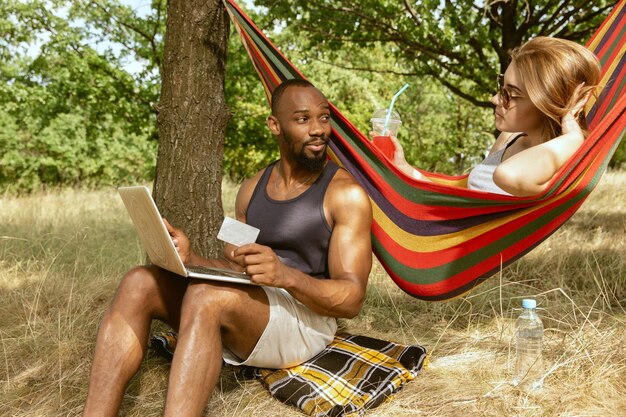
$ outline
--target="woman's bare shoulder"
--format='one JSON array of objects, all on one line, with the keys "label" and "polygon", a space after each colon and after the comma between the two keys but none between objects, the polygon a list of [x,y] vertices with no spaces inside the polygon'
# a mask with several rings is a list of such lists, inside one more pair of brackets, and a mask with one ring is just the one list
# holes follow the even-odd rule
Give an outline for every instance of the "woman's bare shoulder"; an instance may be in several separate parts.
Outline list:
[{"label": "woman's bare shoulder", "polygon": [[506,147],[509,142],[514,138],[518,136],[523,134],[523,132],[501,132],[489,152],[492,153],[502,149]]}]

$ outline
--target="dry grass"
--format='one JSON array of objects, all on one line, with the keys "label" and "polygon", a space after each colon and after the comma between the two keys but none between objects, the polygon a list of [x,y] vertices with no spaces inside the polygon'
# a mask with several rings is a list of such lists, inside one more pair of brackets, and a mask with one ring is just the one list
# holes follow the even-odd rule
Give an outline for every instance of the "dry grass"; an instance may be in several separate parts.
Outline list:
[{"label": "dry grass", "polygon": [[[365,309],[356,319],[341,323],[350,331],[401,342],[425,344],[432,353],[429,367],[388,403],[368,412],[368,416],[606,416],[626,415],[626,186],[626,173],[609,173],[575,216],[565,226],[527,256],[464,297],[443,303],[424,303],[401,292],[377,266],[372,274]],[[0,199],[0,375],[0,416],[79,416],[86,393],[88,374],[98,322],[116,287],[119,277],[128,267],[142,261],[144,256],[120,201],[112,189],[91,192],[66,190],[20,198]],[[546,329],[546,361],[550,367],[544,390],[530,396],[509,385],[513,362],[512,325],[521,297],[536,296]],[[302,414],[272,399],[258,381],[240,382],[226,369],[208,407],[215,416],[297,416]],[[147,356],[140,374],[133,380],[125,398],[122,414],[129,416],[156,416],[161,414],[169,364],[157,357]],[[227,186],[224,198],[227,208],[232,204],[234,186]]]}]

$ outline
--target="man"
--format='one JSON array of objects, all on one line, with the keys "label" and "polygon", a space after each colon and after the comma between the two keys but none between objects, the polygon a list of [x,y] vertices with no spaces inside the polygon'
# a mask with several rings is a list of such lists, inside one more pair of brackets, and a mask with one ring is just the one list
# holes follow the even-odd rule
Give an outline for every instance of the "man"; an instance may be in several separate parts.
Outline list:
[{"label": "man", "polygon": [[326,159],[326,149],[331,131],[329,104],[321,92],[304,80],[290,80],[277,87],[272,98],[272,113],[267,122],[269,129],[278,139],[281,159],[242,184],[236,200],[236,217],[261,229],[257,243],[236,247],[227,245],[224,252],[227,260],[206,260],[193,251],[184,233],[168,224],[168,229],[184,263],[188,264],[227,267],[245,271],[256,286],[189,280],[152,266],[134,268],[125,275],[99,329],[84,416],[116,415],[129,381],[139,368],[146,350],[151,320],[158,319],[166,322],[180,333],[172,363],[164,415],[169,416],[200,416],[218,379],[223,358],[227,363],[276,368],[295,365],[311,358],[332,341],[336,326],[336,317],[352,318],[361,310],[371,265],[370,227],[372,214],[368,196],[349,174]]}]

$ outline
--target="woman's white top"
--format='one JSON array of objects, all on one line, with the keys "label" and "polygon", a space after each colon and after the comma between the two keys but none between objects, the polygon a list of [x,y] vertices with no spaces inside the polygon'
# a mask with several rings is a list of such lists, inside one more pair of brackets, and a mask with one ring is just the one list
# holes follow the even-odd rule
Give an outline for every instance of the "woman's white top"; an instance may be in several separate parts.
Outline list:
[{"label": "woman's white top", "polygon": [[491,153],[480,163],[471,170],[468,179],[468,188],[471,189],[478,190],[505,195],[511,195],[496,185],[493,180],[493,175],[498,165],[502,162],[502,158],[505,152],[517,139],[524,135],[518,135],[510,140],[503,148]]}]

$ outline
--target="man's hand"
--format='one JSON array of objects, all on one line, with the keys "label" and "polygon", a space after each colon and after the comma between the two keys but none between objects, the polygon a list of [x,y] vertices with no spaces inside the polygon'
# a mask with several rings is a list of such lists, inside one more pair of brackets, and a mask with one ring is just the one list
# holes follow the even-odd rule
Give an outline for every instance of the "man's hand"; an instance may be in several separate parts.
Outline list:
[{"label": "man's hand", "polygon": [[193,255],[191,249],[190,242],[186,234],[180,229],[173,227],[164,217],[163,220],[171,238],[174,245],[183,263],[186,264],[190,261]]},{"label": "man's hand", "polygon": [[247,275],[250,276],[252,282],[256,284],[277,287],[284,287],[285,283],[286,273],[288,267],[282,263],[274,251],[269,247],[254,243],[241,246],[233,251],[233,255],[244,268]]}]

